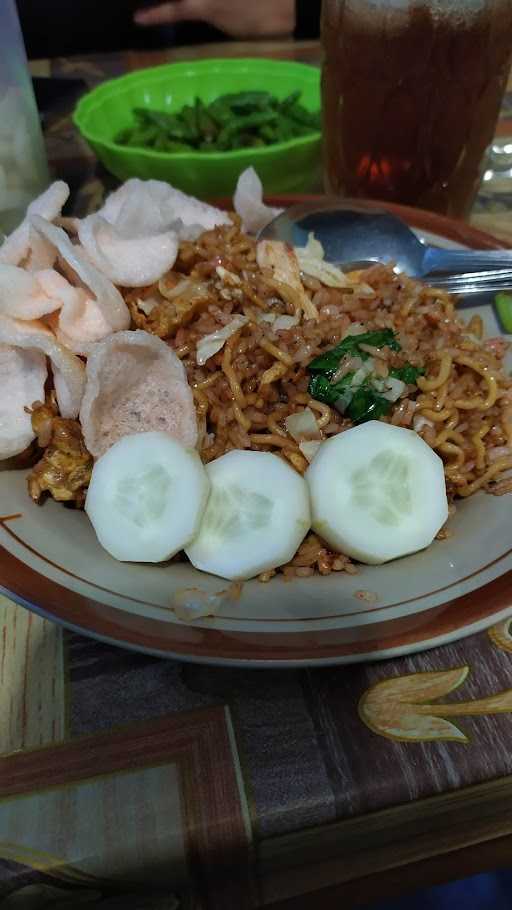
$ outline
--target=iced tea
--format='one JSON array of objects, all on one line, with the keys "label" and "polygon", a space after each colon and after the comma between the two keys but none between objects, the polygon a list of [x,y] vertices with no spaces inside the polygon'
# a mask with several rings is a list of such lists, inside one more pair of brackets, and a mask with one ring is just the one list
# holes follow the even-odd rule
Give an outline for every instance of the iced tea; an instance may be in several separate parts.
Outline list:
[{"label": "iced tea", "polygon": [[391,200],[458,216],[467,215],[479,186],[486,150],[492,141],[511,62],[512,50],[512,0],[324,0],[322,22],[324,61],[322,82],[324,122],[326,190],[349,196]]}]

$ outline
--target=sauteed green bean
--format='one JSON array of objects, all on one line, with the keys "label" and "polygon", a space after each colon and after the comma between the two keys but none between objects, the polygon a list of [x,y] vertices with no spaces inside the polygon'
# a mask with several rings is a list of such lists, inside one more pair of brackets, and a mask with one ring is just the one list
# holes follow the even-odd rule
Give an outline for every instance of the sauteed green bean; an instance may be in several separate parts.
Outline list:
[{"label": "sauteed green bean", "polygon": [[216,152],[247,148],[256,148],[307,135],[320,129],[320,111],[310,112],[300,102],[301,91],[297,90],[282,100],[264,91],[249,91],[223,95],[207,105],[199,98],[175,113],[144,108],[133,108],[133,124],[118,133],[114,140],[119,144],[168,152],[193,151]]}]

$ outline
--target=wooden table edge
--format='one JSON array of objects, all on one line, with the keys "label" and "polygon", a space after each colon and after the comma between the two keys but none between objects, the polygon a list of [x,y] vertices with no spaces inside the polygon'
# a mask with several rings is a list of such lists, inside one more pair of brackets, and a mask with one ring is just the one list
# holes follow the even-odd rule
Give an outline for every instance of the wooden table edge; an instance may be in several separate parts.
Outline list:
[{"label": "wooden table edge", "polygon": [[445,884],[455,880],[510,867],[512,856],[512,837],[510,835],[437,856],[410,865],[396,867],[337,885],[327,887],[288,899],[264,904],[265,910],[339,910],[348,910],[369,903],[407,896],[418,890]]},{"label": "wooden table edge", "polygon": [[[376,886],[387,881],[391,890],[396,884],[398,893],[438,881],[445,881],[508,864],[512,854],[512,775],[484,783],[300,832],[263,840],[256,848],[258,873],[268,905],[276,910],[308,910],[319,905],[326,910],[342,897],[354,905],[384,896]],[[292,880],[298,896],[272,903],[271,893],[285,893]],[[371,876],[366,872],[371,865]]]}]

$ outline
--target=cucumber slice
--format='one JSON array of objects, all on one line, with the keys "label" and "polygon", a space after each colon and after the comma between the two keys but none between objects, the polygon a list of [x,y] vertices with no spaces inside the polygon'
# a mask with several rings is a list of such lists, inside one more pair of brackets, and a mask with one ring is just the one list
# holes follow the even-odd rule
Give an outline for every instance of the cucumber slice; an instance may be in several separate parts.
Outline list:
[{"label": "cucumber slice", "polygon": [[304,478],[277,456],[270,453],[242,450],[234,450],[208,464],[206,468],[211,487],[211,492],[198,535],[186,549],[187,556],[196,568],[231,580],[244,580],[283,564],[291,559],[310,527],[310,513],[308,492]]},{"label": "cucumber slice", "polygon": [[148,562],[159,562],[170,558],[190,542],[197,532],[208,499],[209,484],[205,469],[196,451],[184,447],[166,433],[156,431],[125,436],[113,445],[95,464],[86,500],[85,508],[101,545],[115,558],[121,561]]},{"label": "cucumber slice", "polygon": [[444,471],[441,459],[415,432],[378,421],[370,421],[365,424],[343,432],[323,443],[306,473],[306,479],[310,490],[312,511],[312,527],[334,549],[365,563],[378,564],[427,548],[447,519],[448,511]]}]

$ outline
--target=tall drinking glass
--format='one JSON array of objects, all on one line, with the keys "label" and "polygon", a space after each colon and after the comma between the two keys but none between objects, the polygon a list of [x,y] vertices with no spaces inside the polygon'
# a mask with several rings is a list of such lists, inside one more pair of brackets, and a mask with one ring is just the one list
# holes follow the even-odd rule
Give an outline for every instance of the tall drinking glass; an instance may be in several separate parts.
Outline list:
[{"label": "tall drinking glass", "polygon": [[326,189],[335,194],[395,201],[460,217],[467,215],[478,190],[487,148],[491,144],[510,68],[512,53],[512,0],[323,0],[322,33],[324,56],[322,87],[323,95]]},{"label": "tall drinking glass", "polygon": [[0,0],[0,242],[3,235],[13,229],[22,218],[27,205],[48,183],[48,172],[43,141],[20,27],[14,0]]}]

